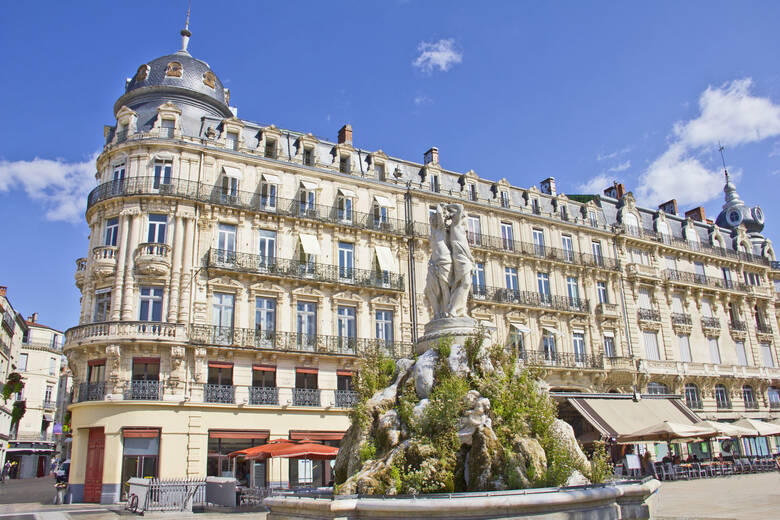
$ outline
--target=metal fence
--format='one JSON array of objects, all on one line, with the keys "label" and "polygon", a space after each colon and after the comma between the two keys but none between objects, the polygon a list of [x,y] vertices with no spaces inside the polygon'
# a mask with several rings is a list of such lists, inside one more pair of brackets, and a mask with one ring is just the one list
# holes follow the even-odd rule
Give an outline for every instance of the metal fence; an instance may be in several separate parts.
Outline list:
[{"label": "metal fence", "polygon": [[191,510],[193,505],[206,504],[206,479],[150,479],[144,510],[153,511],[180,511]]}]

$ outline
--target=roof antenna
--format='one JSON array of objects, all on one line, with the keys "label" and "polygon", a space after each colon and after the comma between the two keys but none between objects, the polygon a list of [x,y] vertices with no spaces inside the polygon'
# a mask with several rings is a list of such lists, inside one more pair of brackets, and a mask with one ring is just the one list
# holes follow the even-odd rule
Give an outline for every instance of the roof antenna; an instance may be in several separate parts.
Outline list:
[{"label": "roof antenna", "polygon": [[191,34],[189,30],[189,20],[190,16],[191,0],[189,0],[187,14],[186,18],[185,27],[180,33],[182,37],[182,47],[181,51],[188,53],[188,45]]},{"label": "roof antenna", "polygon": [[718,143],[719,147],[718,149],[720,153],[724,170],[726,181],[727,183],[729,180],[729,176],[728,171],[727,171],[725,162],[724,153],[725,148],[721,145],[720,140]]}]

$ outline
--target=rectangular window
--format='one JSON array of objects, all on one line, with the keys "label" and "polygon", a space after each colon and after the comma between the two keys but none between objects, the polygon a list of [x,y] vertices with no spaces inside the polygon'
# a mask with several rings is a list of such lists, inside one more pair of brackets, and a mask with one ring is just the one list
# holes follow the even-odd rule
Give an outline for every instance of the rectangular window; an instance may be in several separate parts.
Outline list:
[{"label": "rectangular window", "polygon": [[225,344],[231,344],[233,337],[234,315],[234,307],[235,295],[228,293],[221,293],[215,292],[213,296],[212,319],[212,324],[215,328],[215,342]]},{"label": "rectangular window", "polygon": [[220,385],[233,386],[233,365],[220,362],[209,362],[208,373],[208,384],[213,385]]},{"label": "rectangular window", "polygon": [[315,191],[304,188],[301,188],[300,193],[299,199],[300,209],[300,213],[304,215],[308,213],[316,213],[316,200]]},{"label": "rectangular window", "polygon": [[277,206],[277,201],[278,185],[267,182],[263,182],[261,189],[261,208],[265,210],[275,210]]},{"label": "rectangular window", "polygon": [[236,253],[236,226],[228,224],[218,224],[217,249],[222,252],[229,253]]},{"label": "rectangular window", "polygon": [[739,366],[748,366],[745,345],[741,340],[736,343],[736,351],[738,363]]},{"label": "rectangular window", "polygon": [[318,373],[316,369],[296,369],[296,388],[307,389],[318,389]]},{"label": "rectangular window", "polygon": [[533,234],[534,254],[537,256],[545,256],[545,244],[543,231],[540,229],[533,229]]},{"label": "rectangular window", "polygon": [[712,304],[710,298],[704,298],[701,303],[701,313],[703,317],[713,317]]},{"label": "rectangular window", "polygon": [[475,297],[484,296],[485,290],[485,274],[484,263],[480,262],[475,262],[473,271],[472,272],[472,286]]},{"label": "rectangular window", "polygon": [[377,203],[373,205],[374,227],[380,229],[388,228],[389,217],[388,208],[385,206]]},{"label": "rectangular window", "polygon": [[121,184],[125,177],[125,162],[114,166],[112,179],[115,184]]},{"label": "rectangular window", "polygon": [[147,242],[150,243],[156,243],[165,244],[166,242],[167,215],[161,214],[149,214]]},{"label": "rectangular window", "polygon": [[56,375],[57,371],[57,359],[55,358],[50,358],[49,373],[50,377]]},{"label": "rectangular window", "polygon": [[353,219],[353,200],[351,197],[340,195],[337,200],[337,206],[338,220],[342,222],[346,222],[351,223]]},{"label": "rectangular window", "polygon": [[140,306],[139,321],[162,322],[163,289],[158,287],[140,287]]},{"label": "rectangular window", "polygon": [[569,218],[568,208],[566,205],[562,205],[561,207],[560,205],[560,211],[561,219],[568,222]]},{"label": "rectangular window", "polygon": [[170,185],[171,181],[172,167],[172,161],[168,160],[157,160],[154,164],[154,170],[153,185],[154,189],[159,189],[161,185]]},{"label": "rectangular window", "polygon": [[275,261],[276,241],[276,232],[274,231],[261,229],[259,232],[259,245],[260,267],[268,267],[274,265]]},{"label": "rectangular window", "polygon": [[232,204],[237,202],[239,184],[239,180],[235,177],[225,175],[222,178],[221,203]]},{"label": "rectangular window", "polygon": [[514,246],[513,227],[511,223],[505,222],[501,222],[500,226],[501,230],[502,245],[504,250],[510,251],[514,251]]},{"label": "rectangular window", "polygon": [[682,298],[680,294],[675,293],[672,297],[672,312],[679,314],[685,314]]},{"label": "rectangular window", "polygon": [[431,174],[430,177],[430,190],[433,192],[438,193],[440,189],[439,182],[439,175],[435,174]]},{"label": "rectangular window", "polygon": [[646,359],[651,360],[660,360],[660,354],[658,345],[657,340],[657,332],[645,331],[643,333],[646,356]]},{"label": "rectangular window", "polygon": [[612,336],[604,336],[604,348],[605,356],[611,358],[616,357],[614,337]]},{"label": "rectangular window", "polygon": [[562,247],[564,255],[564,260],[567,262],[574,262],[574,257],[573,242],[571,236],[567,235],[562,235]]},{"label": "rectangular window", "polygon": [[600,241],[592,241],[592,252],[594,257],[594,261],[597,266],[603,266],[604,262],[603,263],[602,248]]},{"label": "rectangular window", "polygon": [[314,149],[312,148],[304,148],[303,153],[303,164],[309,166],[314,166]]},{"label": "rectangular window", "polygon": [[381,341],[387,344],[393,343],[393,332],[394,328],[393,319],[393,311],[389,310],[377,310],[375,315],[376,333],[376,338]]},{"label": "rectangular window", "polygon": [[354,244],[345,242],[339,242],[338,247],[339,273],[339,277],[342,279],[352,279],[354,276]]},{"label": "rectangular window", "polygon": [[676,271],[677,269],[676,259],[675,258],[670,256],[666,256],[665,259],[666,267],[667,269],[672,271]]},{"label": "rectangular window", "polygon": [[681,361],[686,362],[691,362],[692,360],[689,338],[689,335],[677,335],[678,341]]},{"label": "rectangular window", "polygon": [[579,305],[579,296],[578,279],[575,277],[567,277],[567,291],[571,305]]},{"label": "rectangular window", "polygon": [[705,268],[703,263],[699,262],[694,262],[695,273],[695,277],[697,281],[701,283],[705,283],[706,281]]},{"label": "rectangular window", "polygon": [[238,150],[239,140],[239,134],[236,132],[227,132],[226,137],[226,148],[233,150]]},{"label": "rectangular window", "polygon": [[353,346],[353,343],[356,337],[356,308],[352,306],[338,306],[337,313],[337,333],[339,340],[339,345],[342,347]]},{"label": "rectangular window", "polygon": [[476,201],[477,199],[477,195],[476,184],[474,183],[467,183],[467,188],[468,200],[472,201]]},{"label": "rectangular window", "polygon": [[168,138],[173,138],[175,129],[175,119],[162,119],[160,127],[161,137]]},{"label": "rectangular window", "polygon": [[[159,430],[143,431],[128,429],[123,429],[122,469],[122,482],[126,482],[131,478],[156,478],[158,474],[159,440]],[[123,499],[127,498],[125,494],[127,490],[122,488]]]},{"label": "rectangular window", "polygon": [[105,363],[103,359],[98,363],[88,365],[88,371],[87,378],[89,383],[97,383],[105,381]]},{"label": "rectangular window", "polygon": [[556,353],[556,349],[555,336],[551,333],[545,330],[542,337],[545,360],[549,361],[553,361],[557,359]]},{"label": "rectangular window", "polygon": [[531,208],[533,213],[539,215],[541,212],[538,199],[532,197],[531,202]]},{"label": "rectangular window", "polygon": [[715,338],[709,338],[708,343],[709,341],[709,346],[711,363],[716,364],[721,364],[721,359],[719,349],[718,340]]},{"label": "rectangular window", "polygon": [[256,331],[263,333],[272,333],[275,331],[276,317],[276,301],[274,298],[262,297],[256,297],[255,324]]},{"label": "rectangular window", "polygon": [[119,221],[117,217],[112,218],[106,219],[105,224],[105,236],[104,245],[109,246],[117,246],[118,233]]},{"label": "rectangular window", "polygon": [[509,208],[510,206],[509,192],[503,190],[501,191],[500,192],[500,199],[501,207],[505,208]]},{"label": "rectangular window", "polygon": [[591,227],[597,227],[598,223],[597,215],[595,211],[588,211],[588,220]]},{"label": "rectangular window", "polygon": [[18,369],[21,373],[22,372],[26,371],[27,367],[28,359],[28,354],[26,353],[21,353],[19,357]]},{"label": "rectangular window", "polygon": [[47,385],[46,387],[44,401],[48,403],[51,403],[53,395],[53,386]]},{"label": "rectangular window", "polygon": [[549,303],[551,300],[549,277],[548,273],[541,273],[541,272],[537,274],[538,289],[542,303]]},{"label": "rectangular window", "polygon": [[511,291],[515,291],[519,290],[518,277],[517,269],[513,267],[505,267],[505,274],[506,288]]},{"label": "rectangular window", "polygon": [[134,358],[132,365],[132,380],[137,381],[159,381],[160,370],[159,372],[160,363],[159,359],[147,358]]},{"label": "rectangular window", "polygon": [[277,145],[276,140],[270,139],[266,139],[264,149],[264,156],[268,158],[277,159]]},{"label": "rectangular window", "polygon": [[729,268],[723,266],[722,270],[725,288],[733,288],[732,276]]},{"label": "rectangular window", "polygon": [[775,367],[774,357],[772,353],[772,345],[768,343],[761,343],[760,346],[762,354],[762,358],[764,363],[764,366],[769,367]]},{"label": "rectangular window", "polygon": [[471,245],[481,245],[481,222],[479,216],[469,216],[467,222],[467,234],[468,240]]},{"label": "rectangular window", "polygon": [[317,325],[316,321],[317,319],[316,304],[313,302],[303,302],[299,301],[297,304],[296,329],[298,336],[299,346],[305,346],[313,348],[316,344]]},{"label": "rectangular window", "polygon": [[252,387],[272,388],[276,387],[276,368],[263,365],[259,366],[256,365],[253,369]]},{"label": "rectangular window", "polygon": [[606,282],[602,281],[598,281],[596,285],[597,289],[597,294],[599,303],[609,303],[608,295],[607,291]]},{"label": "rectangular window", "polygon": [[96,291],[95,296],[95,302],[93,322],[103,322],[108,321],[110,316],[111,296],[110,288],[109,290]]},{"label": "rectangular window", "polygon": [[342,156],[344,155],[340,156],[339,167],[339,171],[342,173],[350,173],[351,169],[350,168],[350,160],[349,156]]},{"label": "rectangular window", "polygon": [[648,310],[652,308],[651,297],[649,289],[644,288],[640,288],[639,293],[638,304],[640,309]]},{"label": "rectangular window", "polygon": [[386,180],[386,177],[384,164],[376,164],[374,165],[374,169],[377,179],[378,179],[382,181]]},{"label": "rectangular window", "polygon": [[573,332],[573,348],[576,362],[585,362],[585,348],[584,333],[578,332]]}]

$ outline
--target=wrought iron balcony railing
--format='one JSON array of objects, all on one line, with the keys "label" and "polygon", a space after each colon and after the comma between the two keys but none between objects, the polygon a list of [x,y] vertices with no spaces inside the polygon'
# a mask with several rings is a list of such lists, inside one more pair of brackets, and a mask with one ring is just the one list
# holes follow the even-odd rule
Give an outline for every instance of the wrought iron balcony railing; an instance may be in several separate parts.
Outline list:
[{"label": "wrought iron balcony railing", "polygon": [[709,328],[713,329],[720,328],[720,323],[718,318],[714,317],[701,317],[702,328]]},{"label": "wrought iron balcony railing", "polygon": [[239,253],[213,248],[209,250],[208,261],[208,267],[219,268],[284,278],[290,278],[359,286],[365,286],[400,291],[404,290],[404,275],[379,271],[351,268],[328,264],[303,262],[298,260],[270,257],[246,253]]},{"label": "wrought iron balcony railing", "polygon": [[659,322],[661,321],[660,312],[656,309],[650,309],[640,308],[638,311],[638,317],[640,321],[646,321]]},{"label": "wrought iron balcony railing", "polygon": [[759,409],[759,405],[757,401],[753,400],[746,400],[745,399],[744,404],[746,410],[757,410]]},{"label": "wrought iron balcony railing", "polygon": [[231,404],[235,403],[235,388],[233,385],[211,384],[204,384],[204,401],[210,403],[220,403]]},{"label": "wrought iron balcony railing", "polygon": [[42,408],[48,410],[52,410],[56,409],[56,402],[52,400],[44,400],[42,403]]},{"label": "wrought iron balcony railing", "polygon": [[95,382],[93,383],[81,383],[79,387],[78,398],[78,402],[93,401],[103,400],[105,396],[105,382]]},{"label": "wrought iron balcony railing", "polygon": [[352,390],[335,390],[335,406],[341,408],[351,408],[356,404],[358,399],[356,391]]},{"label": "wrought iron balcony railing", "polygon": [[405,220],[381,217],[377,214],[354,211],[345,211],[335,207],[309,203],[296,199],[264,196],[259,192],[235,190],[226,191],[220,186],[177,178],[163,179],[151,177],[134,177],[103,183],[92,190],[88,197],[88,209],[98,202],[121,196],[152,195],[163,195],[201,202],[230,206],[252,211],[274,214],[345,225],[362,229],[401,235],[407,233]]},{"label": "wrought iron balcony railing", "polygon": [[224,327],[209,325],[190,325],[190,343],[197,344],[236,346],[257,349],[300,352],[310,352],[327,354],[356,355],[377,350],[392,358],[409,357],[412,353],[412,347],[411,343],[395,342],[387,342],[381,339],[344,337],[327,335],[271,331],[262,331],[257,329]]},{"label": "wrought iron balcony railing", "polygon": [[321,406],[320,389],[297,388],[293,388],[293,406],[306,406],[317,407]]},{"label": "wrought iron balcony railing", "polygon": [[780,410],[780,401],[769,400],[769,406],[771,410]]},{"label": "wrought iron balcony railing", "polygon": [[772,334],[772,328],[768,324],[762,323],[758,323],[757,322],[756,327],[757,332],[765,334]]},{"label": "wrought iron balcony railing", "polygon": [[472,286],[471,296],[472,300],[483,300],[516,305],[538,308],[547,308],[560,311],[570,312],[585,313],[589,312],[589,304],[587,299],[538,293],[538,292],[516,290],[510,289],[487,286]]},{"label": "wrought iron balcony railing", "polygon": [[526,351],[524,350],[520,352],[518,357],[523,360],[526,364],[534,366],[550,366],[566,368],[590,368],[599,369],[604,368],[604,359],[602,355],[590,355],[583,353],[557,352],[558,351],[548,352],[543,350],[537,351]]},{"label": "wrought iron balcony railing", "polygon": [[279,389],[276,387],[261,387],[253,386],[249,388],[249,404],[254,405],[279,405]]},{"label": "wrought iron balcony railing", "polygon": [[161,381],[153,380],[132,380],[128,382],[125,393],[125,399],[130,400],[161,400],[163,395],[163,385]]},{"label": "wrought iron balcony railing", "polygon": [[673,312],[671,315],[671,320],[674,325],[688,325],[688,326],[692,325],[692,320],[690,315],[686,313],[677,313]]},{"label": "wrought iron balcony railing", "polygon": [[729,327],[731,330],[744,332],[747,331],[747,326],[746,322],[742,321],[735,320],[731,320],[729,324]]},{"label": "wrought iron balcony railing", "polygon": [[747,285],[743,283],[734,281],[709,277],[703,274],[687,272],[670,269],[666,269],[664,272],[665,279],[670,281],[690,283],[720,289],[735,290],[745,292],[749,290]]}]

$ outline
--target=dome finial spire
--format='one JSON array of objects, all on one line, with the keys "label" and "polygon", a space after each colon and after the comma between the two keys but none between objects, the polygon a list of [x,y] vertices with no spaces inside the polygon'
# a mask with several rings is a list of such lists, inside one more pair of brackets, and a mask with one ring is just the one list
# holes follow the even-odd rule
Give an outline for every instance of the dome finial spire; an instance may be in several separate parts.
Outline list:
[{"label": "dome finial spire", "polygon": [[189,30],[189,20],[190,16],[191,0],[188,4],[188,8],[186,17],[185,28],[181,30],[180,35],[181,33],[182,39],[182,47],[181,51],[187,53],[188,51],[187,49],[191,33]]}]

